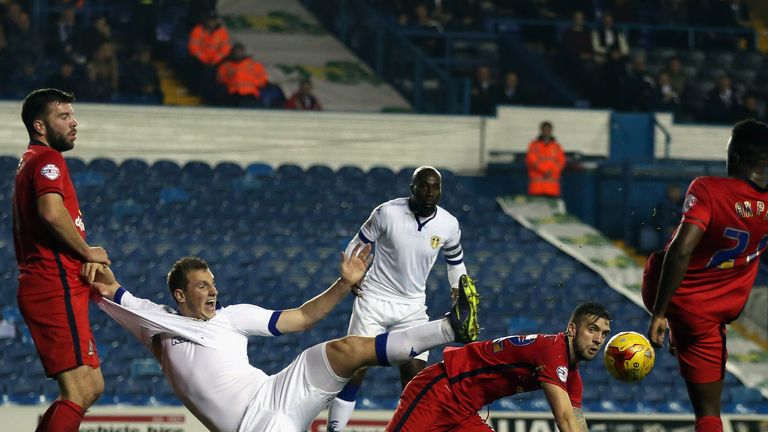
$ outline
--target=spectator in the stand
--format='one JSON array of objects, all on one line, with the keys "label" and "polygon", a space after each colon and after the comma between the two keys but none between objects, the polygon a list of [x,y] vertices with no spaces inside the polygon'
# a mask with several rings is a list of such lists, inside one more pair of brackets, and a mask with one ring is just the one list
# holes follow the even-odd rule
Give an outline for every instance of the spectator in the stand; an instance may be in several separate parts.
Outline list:
[{"label": "spectator in the stand", "polygon": [[8,85],[9,93],[16,98],[23,98],[32,91],[41,88],[45,80],[41,74],[38,66],[36,63],[24,61],[21,65],[11,76]]},{"label": "spectator in the stand", "polygon": [[76,56],[76,45],[78,41],[78,37],[81,31],[78,25],[76,17],[76,12],[74,7],[65,7],[61,14],[48,31],[48,49],[50,53],[55,53],[59,55]]},{"label": "spectator in the stand", "polygon": [[246,54],[244,45],[238,42],[233,45],[230,55],[219,65],[217,73],[217,81],[222,85],[226,92],[224,103],[227,105],[252,107],[261,105],[260,98],[260,89],[268,83],[268,75],[263,65]]},{"label": "spectator in the stand", "polygon": [[626,36],[624,32],[615,28],[613,18],[611,14],[605,13],[602,19],[602,25],[592,31],[592,48],[596,61],[603,63],[612,49],[617,48],[622,56],[626,57],[629,53],[629,47]]},{"label": "spectator in the stand", "polygon": [[493,82],[489,66],[480,66],[476,69],[475,78],[472,85],[470,107],[472,114],[483,115],[488,115],[493,114],[495,107],[497,92],[496,86]]},{"label": "spectator in the stand", "polygon": [[3,24],[6,32],[6,37],[10,37],[13,33],[17,32],[18,28],[19,17],[24,11],[21,5],[18,1],[13,0],[6,3],[5,8],[5,13],[4,20]]},{"label": "spectator in the stand", "polygon": [[575,88],[584,88],[594,74],[592,43],[591,31],[586,28],[585,23],[585,17],[583,12],[579,10],[573,13],[572,25],[562,33],[560,40],[560,58],[562,62],[563,70],[568,71],[572,82]]},{"label": "spectator in the stand", "polygon": [[565,155],[560,145],[552,134],[553,127],[551,122],[545,121],[540,124],[540,135],[530,142],[525,161],[529,179],[528,194],[534,196],[560,197],[561,193],[560,182],[562,171],[566,163]]},{"label": "spectator in the stand", "polygon": [[727,74],[723,74],[718,78],[716,86],[711,92],[707,99],[703,114],[703,119],[708,121],[722,123],[730,123],[734,121],[736,109],[739,103],[736,93],[732,85],[731,79]]},{"label": "spectator in the stand", "polygon": [[125,70],[122,88],[126,95],[134,101],[148,103],[161,103],[163,99],[158,73],[154,64],[152,64],[152,52],[150,46],[142,45],[137,48],[137,51],[132,61],[126,65]]},{"label": "spectator in the stand", "polygon": [[524,88],[520,87],[518,74],[514,72],[507,72],[505,76],[504,85],[498,95],[497,104],[500,105],[518,105],[525,104],[530,102]]},{"label": "spectator in the stand", "polygon": [[672,89],[677,95],[682,97],[685,91],[687,79],[682,68],[682,63],[679,57],[673,56],[667,60],[667,64],[664,70],[664,72],[668,75],[670,83]]},{"label": "spectator in the stand", "polygon": [[596,105],[602,107],[619,108],[622,98],[622,94],[624,87],[627,74],[625,58],[618,47],[614,47],[609,50],[608,56],[603,66],[602,74],[596,74],[597,80],[593,81],[593,99]]},{"label": "spectator in the stand", "polygon": [[97,49],[92,57],[90,62],[96,70],[99,77],[110,85],[110,91],[115,93],[118,89],[119,81],[119,68],[114,44],[110,42],[103,42]]},{"label": "spectator in the stand", "polygon": [[654,104],[653,109],[661,111],[670,111],[674,112],[678,110],[680,106],[680,96],[674,89],[671,84],[671,81],[668,73],[662,71],[658,76],[655,88]]},{"label": "spectator in the stand", "polygon": [[229,33],[225,26],[221,23],[215,11],[211,11],[204,17],[202,21],[193,28],[189,36],[188,49],[192,59],[191,74],[188,78],[206,102],[213,102],[214,94],[217,70],[218,65],[228,56],[232,50]]},{"label": "spectator in the stand", "polygon": [[285,106],[286,109],[297,110],[322,110],[322,106],[316,96],[312,94],[313,85],[310,79],[306,78],[300,81],[298,90],[286,101]]},{"label": "spectator in the stand", "polygon": [[205,16],[202,22],[194,27],[190,34],[188,45],[189,52],[200,64],[210,67],[215,67],[227,57],[232,49],[230,42],[230,37],[227,29],[220,21],[216,12],[212,11]]},{"label": "spectator in the stand", "polygon": [[17,65],[32,64],[37,66],[42,62],[44,51],[44,45],[43,40],[40,35],[31,28],[31,21],[28,13],[22,11],[18,17],[17,25],[18,27],[15,32],[11,33],[8,38],[8,49],[9,59]]},{"label": "spectator in the stand", "polygon": [[82,33],[80,38],[78,51],[86,58],[90,60],[94,54],[104,43],[112,41],[112,30],[106,16],[96,16],[93,20],[91,26]]},{"label": "spectator in the stand", "polygon": [[562,33],[561,40],[562,54],[567,60],[570,65],[581,67],[581,62],[590,61],[593,57],[592,39],[591,32],[585,27],[585,17],[583,11],[577,11],[573,13],[572,25]]},{"label": "spectator in the stand", "polygon": [[640,55],[636,55],[633,59],[625,80],[624,88],[622,92],[622,99],[621,108],[630,111],[647,111],[651,109],[654,101],[654,88],[655,84],[653,78],[648,75],[644,56]]},{"label": "spectator in the stand", "polygon": [[78,100],[84,102],[110,102],[112,95],[111,84],[99,76],[97,69],[92,62],[86,64],[84,76],[79,80],[77,94]]},{"label": "spectator in the stand", "polygon": [[[441,22],[433,17],[427,4],[420,2],[415,5],[413,14],[414,18],[411,27],[422,30],[438,32],[442,32],[443,28]],[[429,36],[421,36],[415,39],[415,43],[429,56],[438,56],[442,54],[443,48],[441,39]]]},{"label": "spectator in the stand", "polygon": [[765,117],[763,113],[764,106],[762,105],[755,94],[747,94],[743,99],[742,103],[735,108],[734,119],[739,121],[752,118],[763,122]]},{"label": "spectator in the stand", "polygon": [[49,76],[46,82],[46,87],[58,89],[68,93],[74,93],[77,91],[78,81],[75,73],[76,71],[75,63],[67,57],[61,61],[59,69],[57,72]]}]

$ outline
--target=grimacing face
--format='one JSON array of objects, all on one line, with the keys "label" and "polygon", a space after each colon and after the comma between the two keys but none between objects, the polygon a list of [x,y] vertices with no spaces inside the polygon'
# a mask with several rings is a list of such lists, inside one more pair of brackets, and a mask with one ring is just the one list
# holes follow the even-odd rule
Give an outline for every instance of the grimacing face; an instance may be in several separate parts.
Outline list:
[{"label": "grimacing face", "polygon": [[48,144],[52,148],[60,152],[64,152],[73,149],[76,138],[78,124],[71,103],[59,102],[52,102],[49,106],[48,112],[45,119],[42,121],[45,128],[44,136]]},{"label": "grimacing face", "polygon": [[181,315],[204,320],[211,320],[216,314],[216,303],[218,292],[215,285],[213,273],[208,269],[203,270],[192,270],[187,273],[187,285],[184,290],[177,289],[174,294]]},{"label": "grimacing face", "polygon": [[568,329],[573,335],[573,349],[577,361],[590,361],[597,355],[602,345],[605,341],[610,333],[610,321],[603,318],[599,318],[593,315],[588,315],[581,318],[578,324],[571,322],[568,325]]}]

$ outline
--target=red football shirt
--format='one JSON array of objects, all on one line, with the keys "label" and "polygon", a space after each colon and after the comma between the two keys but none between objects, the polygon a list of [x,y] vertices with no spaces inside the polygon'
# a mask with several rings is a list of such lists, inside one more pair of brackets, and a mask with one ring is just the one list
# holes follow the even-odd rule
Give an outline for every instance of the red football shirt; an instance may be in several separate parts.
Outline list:
[{"label": "red football shirt", "polygon": [[541,389],[542,383],[554,384],[566,390],[574,407],[581,407],[583,386],[577,367],[569,368],[569,347],[567,339],[562,332],[557,334],[539,334],[511,336],[490,341],[475,342],[459,348],[446,348],[444,352],[444,363],[448,379],[455,397],[458,401],[475,410],[479,410],[485,405],[504,397],[519,393]]},{"label": "red football shirt", "polygon": [[682,222],[693,224],[706,231],[692,255],[684,279],[671,300],[673,305],[689,313],[719,322],[729,322],[737,318],[748,298],[757,273],[759,258],[768,244],[768,192],[752,183],[741,179],[716,177],[697,177],[689,186],[683,210]]},{"label": "red football shirt", "polygon": [[37,198],[47,193],[59,193],[63,198],[63,202],[80,234],[85,240],[85,229],[76,194],[64,159],[61,153],[41,143],[33,141],[23,155],[17,169],[13,199],[13,213],[14,241],[20,281],[29,280],[39,281],[41,283],[25,284],[25,292],[19,295],[61,290],[61,283],[45,283],[60,281],[62,276],[76,278],[79,274],[82,263],[77,255],[55,238],[38,214]]}]

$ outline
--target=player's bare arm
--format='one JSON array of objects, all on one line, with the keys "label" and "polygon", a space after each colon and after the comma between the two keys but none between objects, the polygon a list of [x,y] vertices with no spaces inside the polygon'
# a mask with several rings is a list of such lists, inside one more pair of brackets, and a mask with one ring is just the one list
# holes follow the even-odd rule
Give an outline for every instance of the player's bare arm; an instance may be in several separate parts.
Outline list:
[{"label": "player's bare arm", "polygon": [[357,245],[349,255],[341,253],[340,278],[329,288],[322,293],[297,308],[286,310],[281,314],[276,324],[278,329],[282,333],[286,333],[303,331],[311,327],[318,321],[324,317],[348,294],[354,285],[360,282],[364,275],[372,258],[370,245]]},{"label": "player's bare arm", "polygon": [[562,432],[580,432],[582,429],[577,419],[568,394],[564,389],[556,385],[548,383],[542,383],[542,388],[551,408],[558,429]]},{"label": "player's bare arm", "polygon": [[583,409],[574,407],[573,409],[573,413],[579,425],[580,429],[581,432],[588,432],[588,426],[584,416]]},{"label": "player's bare arm", "polygon": [[658,291],[648,331],[648,337],[654,346],[659,347],[663,345],[667,326],[665,315],[669,302],[685,276],[692,253],[703,237],[704,231],[696,225],[689,223],[682,223],[668,249],[663,262]]},{"label": "player's bare arm", "polygon": [[84,262],[95,262],[110,265],[106,250],[100,247],[92,247],[87,244],[80,235],[65,206],[61,195],[57,193],[46,193],[37,198],[37,202],[38,214],[51,231],[60,241],[80,255]]}]

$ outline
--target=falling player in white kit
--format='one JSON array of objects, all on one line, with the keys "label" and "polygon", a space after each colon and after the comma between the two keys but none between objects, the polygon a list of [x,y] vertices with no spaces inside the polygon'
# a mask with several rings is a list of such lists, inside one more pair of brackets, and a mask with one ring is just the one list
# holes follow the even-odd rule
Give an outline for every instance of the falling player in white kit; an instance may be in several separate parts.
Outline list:
[{"label": "falling player in white kit", "polygon": [[478,298],[471,279],[462,276],[462,291],[446,318],[402,331],[381,334],[375,337],[348,337],[318,344],[306,350],[285,369],[271,376],[250,365],[247,352],[248,336],[275,336],[307,329],[327,314],[363,276],[370,259],[370,246],[355,248],[348,257],[341,256],[341,277],[327,290],[297,308],[278,311],[267,310],[255,305],[241,304],[217,309],[217,290],[213,276],[206,262],[197,257],[185,257],[176,262],[168,275],[168,287],[179,311],[135,297],[119,285],[109,268],[92,262],[83,266],[83,274],[103,298],[96,299],[99,306],[147,346],[161,363],[164,375],[185,406],[210,430],[220,432],[302,432],[360,367],[395,364],[408,360],[411,354],[452,341],[469,342],[477,339],[478,327],[476,314]]},{"label": "falling player in white kit", "polygon": [[[463,252],[460,242],[461,233],[457,219],[438,205],[441,193],[442,181],[439,171],[431,166],[421,166],[413,172],[410,188],[410,197],[391,200],[376,207],[347,247],[347,253],[359,245],[375,243],[375,254],[373,263],[359,288],[352,288],[356,296],[348,330],[348,335],[372,336],[388,331],[394,331],[425,323],[428,319],[426,308],[426,280],[441,250],[447,265],[448,279],[452,289],[458,288],[460,276],[467,273],[463,260]],[[367,370],[362,368],[332,402],[329,409],[328,432],[338,432],[344,429],[354,409],[356,397]],[[425,351],[399,367],[403,387],[419,372],[425,367],[429,352]]]}]

